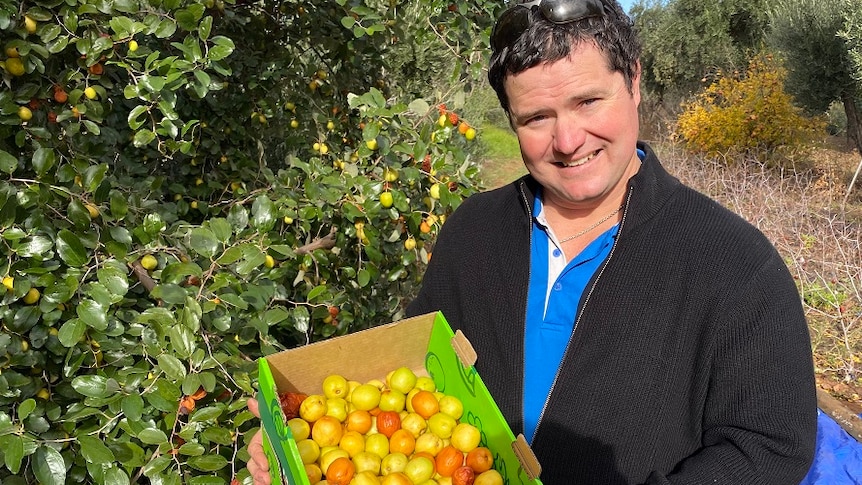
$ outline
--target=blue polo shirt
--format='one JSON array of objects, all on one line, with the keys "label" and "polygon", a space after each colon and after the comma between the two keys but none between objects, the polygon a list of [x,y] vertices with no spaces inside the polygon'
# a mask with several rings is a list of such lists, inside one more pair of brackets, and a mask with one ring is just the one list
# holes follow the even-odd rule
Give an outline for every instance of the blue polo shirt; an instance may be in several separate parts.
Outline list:
[{"label": "blue polo shirt", "polygon": [[536,427],[571,335],[580,300],[587,284],[602,263],[609,255],[620,225],[616,225],[598,237],[570,262],[566,264],[566,257],[544,217],[540,193],[537,193],[534,203],[534,219],[531,242],[531,266],[526,321],[524,403],[524,433],[528,442],[532,442]]}]

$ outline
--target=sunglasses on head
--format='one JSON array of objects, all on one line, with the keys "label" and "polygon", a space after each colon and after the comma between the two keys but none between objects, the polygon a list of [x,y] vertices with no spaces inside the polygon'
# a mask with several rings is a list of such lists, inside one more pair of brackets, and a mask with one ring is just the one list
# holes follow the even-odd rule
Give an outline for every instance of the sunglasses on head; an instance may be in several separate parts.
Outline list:
[{"label": "sunglasses on head", "polygon": [[592,17],[599,17],[604,15],[604,6],[602,0],[520,0],[517,4],[505,10],[496,23],[490,38],[492,48],[496,53],[503,48],[512,44],[528,29],[531,23],[530,11],[537,7],[544,18],[556,24],[564,24]]}]

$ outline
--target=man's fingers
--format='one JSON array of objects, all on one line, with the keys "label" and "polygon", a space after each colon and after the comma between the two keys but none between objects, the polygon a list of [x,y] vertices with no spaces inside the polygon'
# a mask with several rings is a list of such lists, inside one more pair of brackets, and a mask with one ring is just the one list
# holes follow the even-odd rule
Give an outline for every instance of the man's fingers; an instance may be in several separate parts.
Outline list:
[{"label": "man's fingers", "polygon": [[258,401],[257,400],[253,398],[249,398],[247,402],[247,406],[251,413],[255,416],[259,418],[260,418],[260,414]]}]

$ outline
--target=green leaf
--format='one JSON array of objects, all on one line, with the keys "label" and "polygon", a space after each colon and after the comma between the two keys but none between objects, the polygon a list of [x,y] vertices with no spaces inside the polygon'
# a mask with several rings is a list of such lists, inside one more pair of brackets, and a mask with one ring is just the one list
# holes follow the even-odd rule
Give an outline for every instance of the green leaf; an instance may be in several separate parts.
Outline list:
[{"label": "green leaf", "polygon": [[307,297],[307,301],[312,302],[319,296],[325,293],[327,289],[326,285],[321,285],[314,288],[308,293]]},{"label": "green leaf", "polygon": [[58,251],[61,258],[65,262],[72,268],[79,268],[84,266],[89,260],[85,249],[79,237],[75,234],[67,229],[63,229],[58,233],[57,246]]},{"label": "green leaf", "polygon": [[33,167],[39,177],[43,176],[54,164],[56,156],[54,150],[50,148],[39,148],[34,152],[32,160]]},{"label": "green leaf", "polygon": [[160,445],[167,442],[167,436],[162,430],[154,428],[147,428],[138,433],[138,438],[142,443],[150,445]]},{"label": "green leaf", "polygon": [[41,485],[64,485],[66,481],[66,466],[63,458],[59,451],[47,445],[43,445],[38,448],[33,456],[32,467],[35,477]]},{"label": "green leaf", "polygon": [[59,330],[58,337],[61,344],[65,347],[70,348],[77,344],[84,335],[87,328],[85,323],[77,319],[71,319],[62,324]]},{"label": "green leaf", "polygon": [[155,286],[151,292],[152,297],[163,300],[164,303],[175,305],[184,303],[187,295],[186,290],[178,285],[174,284],[160,284]]},{"label": "green leaf", "polygon": [[176,32],[177,26],[173,19],[169,18],[164,18],[159,24],[154,33],[157,37],[162,39],[170,37]]},{"label": "green leaf", "polygon": [[219,248],[219,242],[211,230],[203,228],[194,228],[189,235],[189,244],[192,250],[203,256],[211,259],[214,257]]},{"label": "green leaf", "polygon": [[107,314],[107,308],[91,299],[85,299],[80,302],[76,308],[76,312],[80,321],[84,323],[89,327],[93,328],[96,330],[103,331],[108,327]]},{"label": "green leaf", "polygon": [[138,105],[130,111],[127,120],[129,127],[133,130],[137,130],[144,124],[148,121],[147,118],[141,116],[148,112],[148,107],[143,105]]},{"label": "green leaf", "polygon": [[207,406],[209,407],[200,408],[194,411],[189,420],[189,422],[203,422],[213,420],[217,420],[219,416],[223,415],[224,410],[224,406]]},{"label": "green leaf", "polygon": [[252,215],[251,224],[260,232],[268,232],[274,227],[275,221],[275,204],[265,195],[260,195],[255,200],[252,207]]},{"label": "green leaf", "polygon": [[108,382],[108,378],[100,375],[82,375],[74,378],[71,383],[73,389],[74,389],[81,394],[88,397],[106,397],[109,395]]},{"label": "green leaf", "polygon": [[186,374],[186,369],[184,364],[177,358],[171,355],[163,353],[157,357],[158,367],[170,378],[178,381],[184,378]]},{"label": "green leaf", "polygon": [[201,444],[193,442],[187,442],[180,446],[177,451],[180,455],[189,456],[201,456],[207,451]]},{"label": "green leaf", "polygon": [[135,147],[140,148],[146,146],[156,138],[155,132],[148,130],[142,130],[136,132],[133,139],[133,143]]},{"label": "green leaf", "polygon": [[214,218],[208,221],[209,228],[218,240],[223,243],[227,243],[234,232],[232,226],[228,220],[224,218]]},{"label": "green leaf", "polygon": [[228,460],[220,455],[205,455],[203,456],[193,457],[189,458],[188,463],[191,467],[204,472],[210,472],[219,470],[228,465]]},{"label": "green leaf", "polygon": [[172,327],[168,333],[174,352],[181,357],[188,358],[192,353],[196,347],[194,335],[191,330],[184,326],[178,325],[173,327]]},{"label": "green leaf", "polygon": [[123,397],[121,404],[121,409],[128,419],[135,421],[140,421],[143,413],[144,402],[140,394],[133,393]]},{"label": "green leaf", "polygon": [[198,27],[198,34],[200,39],[205,41],[209,38],[212,28],[213,20],[212,16],[205,16],[201,21]]},{"label": "green leaf", "polygon": [[134,32],[134,26],[133,22],[130,18],[123,16],[119,16],[117,17],[113,17],[109,22],[110,27],[115,33],[117,37],[122,38],[131,36]]},{"label": "green leaf", "polygon": [[129,284],[127,276],[125,271],[121,271],[116,265],[105,265],[97,271],[97,278],[113,295],[123,296],[128,292]]},{"label": "green leaf", "polygon": [[17,169],[18,163],[17,158],[13,156],[6,151],[0,150],[0,170],[9,174],[11,174]]},{"label": "green leaf", "polygon": [[114,461],[114,456],[110,449],[106,446],[101,439],[92,436],[85,435],[77,437],[81,453],[87,462],[97,464],[107,464]]},{"label": "green leaf", "polygon": [[24,421],[36,407],[36,403],[34,399],[30,398],[25,400],[19,405],[18,410],[18,417],[19,421]]},{"label": "green leaf", "polygon": [[364,268],[359,271],[357,281],[360,287],[366,287],[369,283],[371,278],[371,274]]},{"label": "green leaf", "polygon": [[23,438],[14,434],[3,437],[4,443],[0,447],[3,453],[5,459],[5,463],[10,472],[14,474],[18,474],[24,455],[24,449]]},{"label": "green leaf", "polygon": [[208,52],[207,56],[210,61],[218,61],[224,59],[232,54],[235,48],[234,42],[229,38],[221,36],[215,36],[212,40],[215,44]]},{"label": "green leaf", "polygon": [[105,479],[104,481],[105,485],[129,485],[130,481],[129,477],[126,472],[117,466],[111,466],[105,473]]}]

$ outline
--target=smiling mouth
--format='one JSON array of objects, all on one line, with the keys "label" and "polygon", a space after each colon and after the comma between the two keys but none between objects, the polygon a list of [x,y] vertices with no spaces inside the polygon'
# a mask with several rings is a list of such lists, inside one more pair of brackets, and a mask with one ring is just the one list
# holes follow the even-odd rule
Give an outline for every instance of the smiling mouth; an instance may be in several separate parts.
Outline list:
[{"label": "smiling mouth", "polygon": [[566,162],[558,161],[557,164],[567,168],[580,166],[586,163],[592,159],[597,156],[600,150],[597,150],[584,157]]}]

